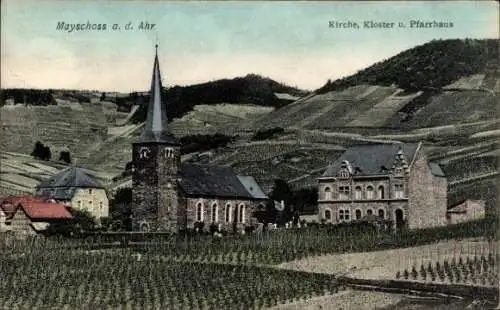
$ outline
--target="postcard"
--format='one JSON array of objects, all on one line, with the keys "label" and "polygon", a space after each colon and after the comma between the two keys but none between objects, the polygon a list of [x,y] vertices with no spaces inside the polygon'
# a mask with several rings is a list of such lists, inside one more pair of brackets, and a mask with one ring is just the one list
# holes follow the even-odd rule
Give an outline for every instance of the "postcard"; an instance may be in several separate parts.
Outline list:
[{"label": "postcard", "polygon": [[0,204],[0,309],[410,309],[499,309],[500,263],[498,186],[499,168],[499,7],[496,1],[58,1],[6,0],[1,2]]}]

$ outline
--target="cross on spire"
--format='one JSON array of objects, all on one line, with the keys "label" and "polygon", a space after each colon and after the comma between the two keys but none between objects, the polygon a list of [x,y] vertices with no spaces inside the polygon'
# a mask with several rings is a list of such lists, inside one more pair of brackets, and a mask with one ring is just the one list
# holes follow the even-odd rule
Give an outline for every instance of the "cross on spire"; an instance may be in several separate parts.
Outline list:
[{"label": "cross on spire", "polygon": [[173,135],[168,132],[168,123],[166,109],[166,105],[163,100],[163,88],[161,82],[161,76],[158,58],[158,44],[155,44],[155,54],[149,101],[146,121],[144,127],[142,134],[139,141],[145,143],[153,142],[174,144],[178,144]]}]

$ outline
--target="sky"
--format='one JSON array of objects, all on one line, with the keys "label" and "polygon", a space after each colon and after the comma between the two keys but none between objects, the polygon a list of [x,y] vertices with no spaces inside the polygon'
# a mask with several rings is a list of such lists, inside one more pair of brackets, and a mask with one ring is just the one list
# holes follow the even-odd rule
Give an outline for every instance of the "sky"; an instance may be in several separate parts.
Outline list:
[{"label": "sky", "polygon": [[[164,86],[187,85],[223,78],[229,78],[255,73],[304,89],[312,90],[321,87],[328,80],[350,75],[376,62],[393,56],[402,51],[435,39],[462,38],[498,38],[499,10],[497,1],[389,2],[262,2],[104,1],[42,1],[2,0],[1,21],[1,88],[58,88],[129,92],[149,89],[156,43]],[[106,24],[106,30],[91,29],[69,31],[57,28],[59,23],[72,24]],[[442,28],[410,28],[410,20],[451,23],[454,27]],[[363,27],[365,21],[396,23],[393,28],[376,29]],[[359,28],[330,28],[330,21],[358,23]],[[151,29],[139,29],[141,21],[156,25]],[[121,28],[113,31],[113,23]],[[128,22],[134,29],[125,29]],[[407,27],[398,27],[400,21]]]}]

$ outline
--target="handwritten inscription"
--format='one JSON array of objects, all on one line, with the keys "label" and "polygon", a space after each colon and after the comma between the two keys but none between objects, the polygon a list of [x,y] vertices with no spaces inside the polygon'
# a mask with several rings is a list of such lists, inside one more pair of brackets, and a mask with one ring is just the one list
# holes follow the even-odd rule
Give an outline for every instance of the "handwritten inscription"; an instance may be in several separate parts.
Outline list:
[{"label": "handwritten inscription", "polygon": [[120,30],[130,31],[135,29],[137,30],[146,31],[156,29],[156,24],[147,21],[143,21],[137,22],[134,26],[131,21],[125,24],[118,24],[94,23],[89,21],[82,23],[74,23],[62,21],[58,21],[56,26],[56,30],[70,33],[75,32],[105,31],[122,31]]}]

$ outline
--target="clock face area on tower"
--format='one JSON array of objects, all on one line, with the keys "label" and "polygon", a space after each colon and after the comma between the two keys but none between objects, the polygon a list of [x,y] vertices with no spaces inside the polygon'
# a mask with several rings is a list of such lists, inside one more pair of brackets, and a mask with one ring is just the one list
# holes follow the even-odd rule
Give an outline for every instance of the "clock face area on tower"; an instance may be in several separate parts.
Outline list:
[{"label": "clock face area on tower", "polygon": [[151,154],[151,150],[147,147],[141,147],[138,152],[139,159],[149,159]]}]

